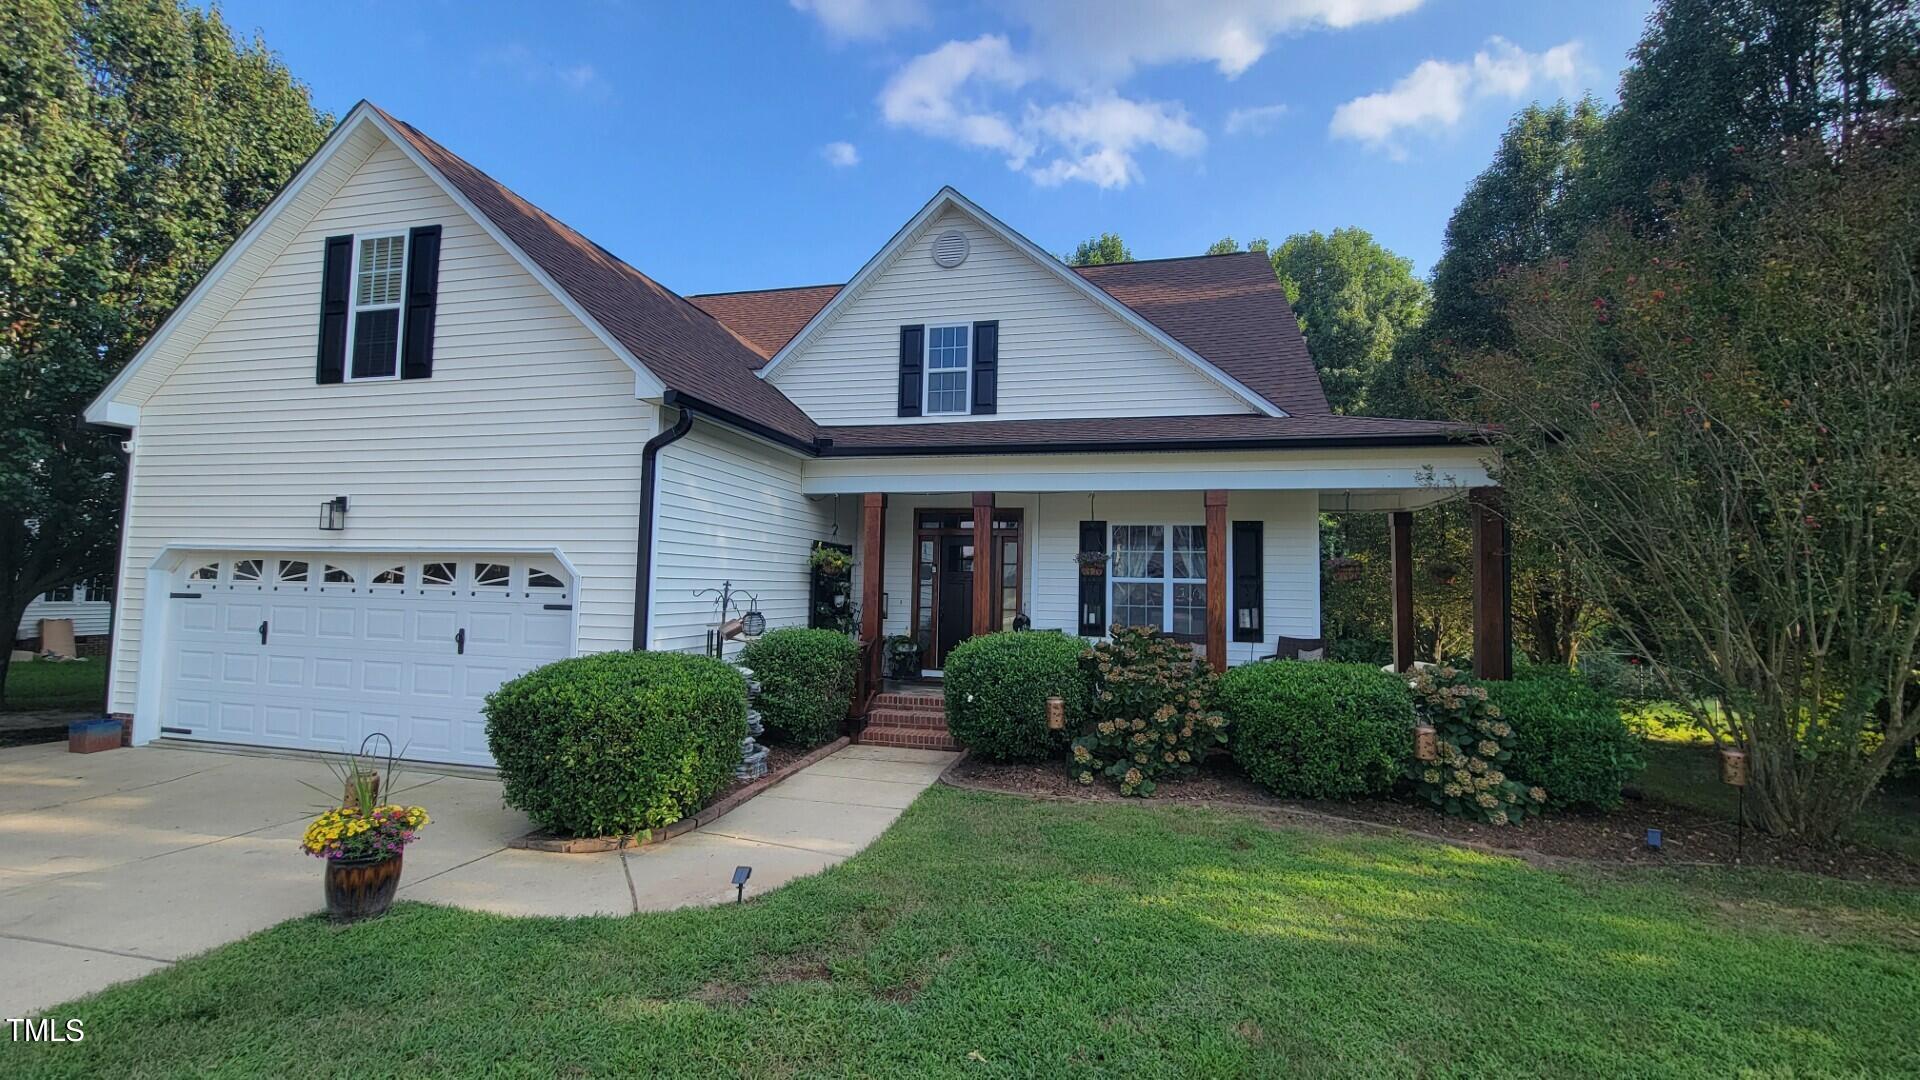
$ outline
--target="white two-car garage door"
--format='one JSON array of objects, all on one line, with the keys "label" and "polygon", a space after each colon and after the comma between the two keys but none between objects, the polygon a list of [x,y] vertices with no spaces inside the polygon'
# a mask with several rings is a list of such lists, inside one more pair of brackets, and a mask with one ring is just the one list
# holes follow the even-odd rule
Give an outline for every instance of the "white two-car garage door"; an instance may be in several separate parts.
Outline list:
[{"label": "white two-car garage door", "polygon": [[[458,555],[259,554],[236,552],[193,557],[176,572],[169,597],[161,728],[165,736],[274,747],[336,751],[358,750],[374,734],[385,734],[398,756],[427,761],[492,766],[480,704],[501,682],[572,652],[574,584],[552,558]],[[374,739],[368,749],[385,752],[383,741]]]}]

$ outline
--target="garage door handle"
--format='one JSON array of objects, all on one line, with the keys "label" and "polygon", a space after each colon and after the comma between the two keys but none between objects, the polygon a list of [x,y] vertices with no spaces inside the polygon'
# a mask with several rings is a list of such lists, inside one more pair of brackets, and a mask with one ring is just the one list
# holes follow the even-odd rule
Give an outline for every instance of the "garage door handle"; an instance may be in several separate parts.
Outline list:
[{"label": "garage door handle", "polygon": [[455,634],[455,640],[458,654],[464,654],[464,648],[466,637],[466,632],[463,627]]},{"label": "garage door handle", "polygon": [[263,620],[260,624],[258,630],[260,637],[260,642],[263,646],[268,642],[269,626],[268,621]]}]

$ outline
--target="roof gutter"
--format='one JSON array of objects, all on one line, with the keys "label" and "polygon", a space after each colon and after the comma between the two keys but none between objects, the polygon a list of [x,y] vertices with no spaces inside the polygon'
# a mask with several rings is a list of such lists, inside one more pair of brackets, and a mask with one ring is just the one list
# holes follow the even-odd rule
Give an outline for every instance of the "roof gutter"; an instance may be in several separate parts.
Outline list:
[{"label": "roof gutter", "polygon": [[720,422],[801,452],[811,454],[818,452],[817,442],[800,438],[738,413],[695,397],[677,389],[667,389],[661,399],[668,406],[699,413]]},{"label": "roof gutter", "polygon": [[660,450],[686,436],[692,430],[694,415],[690,409],[682,407],[676,423],[647,440],[643,447],[640,506],[638,515],[632,647],[634,651],[646,651],[649,640],[650,609],[657,480],[657,458]]}]

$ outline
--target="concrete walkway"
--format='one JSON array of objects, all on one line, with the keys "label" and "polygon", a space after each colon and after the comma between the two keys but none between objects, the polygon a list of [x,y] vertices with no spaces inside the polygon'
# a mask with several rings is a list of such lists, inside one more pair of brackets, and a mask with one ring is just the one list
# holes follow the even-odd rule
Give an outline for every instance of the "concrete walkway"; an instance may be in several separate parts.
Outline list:
[{"label": "concrete walkway", "polygon": [[[297,851],[297,841],[322,797],[301,782],[332,788],[330,773],[314,758],[152,747],[70,756],[62,743],[0,750],[0,981],[0,1017],[25,1015],[320,908],[321,864]],[[871,842],[936,778],[954,754],[852,746],[796,774],[713,824],[662,844],[618,853],[567,855],[508,849],[506,842],[531,828],[524,816],[501,805],[499,784],[484,774],[408,769],[396,781],[396,800],[427,806],[434,820],[407,854],[401,898],[517,915],[616,915],[732,900],[729,878],[736,865],[752,865],[749,898],[839,862]]]}]

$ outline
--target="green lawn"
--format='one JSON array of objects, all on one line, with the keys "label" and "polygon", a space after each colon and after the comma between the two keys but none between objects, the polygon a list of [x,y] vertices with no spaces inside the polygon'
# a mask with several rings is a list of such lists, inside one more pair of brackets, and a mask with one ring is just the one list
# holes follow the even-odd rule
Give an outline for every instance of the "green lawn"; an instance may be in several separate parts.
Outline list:
[{"label": "green lawn", "polygon": [[101,709],[109,664],[104,658],[88,658],[83,660],[55,663],[38,660],[9,664],[0,711],[71,710]]},{"label": "green lawn", "polygon": [[84,1044],[11,1048],[21,1075],[473,1075],[717,1075],[1528,1076],[1920,1075],[1920,894],[1777,873],[1547,871],[1461,849],[1382,837],[1273,830],[1245,817],[1175,806],[1040,802],[935,787],[868,851],[820,877],[796,883],[747,905],[622,918],[512,919],[406,904],[382,921],[344,929],[301,919],[50,1014],[85,1018]]},{"label": "green lawn", "polygon": [[[1654,705],[1629,716],[1629,723],[1646,736],[1647,767],[1636,783],[1651,799],[1733,820],[1737,814],[1736,791],[1720,782],[1718,755],[1708,735],[1691,727],[1673,707]],[[1889,786],[1869,799],[1851,830],[1851,839],[1920,861],[1920,784],[1911,780]]]}]

